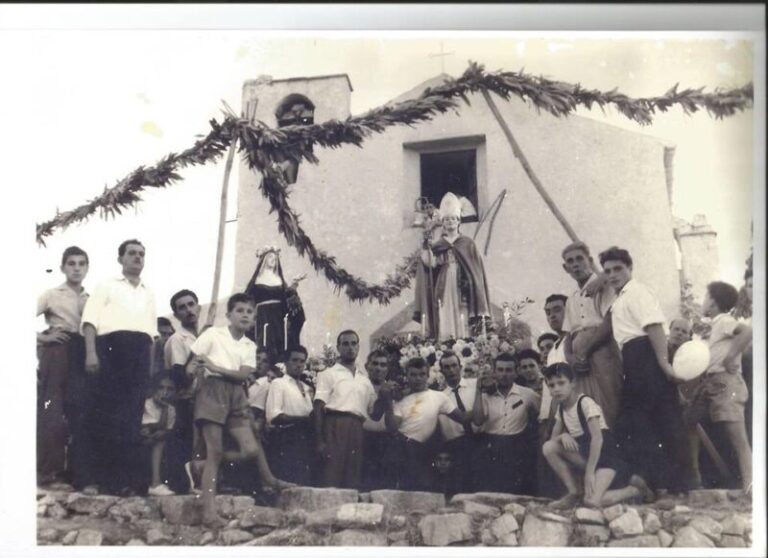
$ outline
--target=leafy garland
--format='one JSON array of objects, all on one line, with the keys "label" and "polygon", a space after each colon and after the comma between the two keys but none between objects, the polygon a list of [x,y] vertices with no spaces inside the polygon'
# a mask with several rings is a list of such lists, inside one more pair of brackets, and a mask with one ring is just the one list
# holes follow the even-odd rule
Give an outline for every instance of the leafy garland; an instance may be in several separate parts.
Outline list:
[{"label": "leafy garland", "polygon": [[37,225],[36,239],[40,244],[56,230],[84,221],[97,212],[104,218],[111,217],[138,203],[145,188],[165,188],[181,178],[176,171],[189,166],[205,164],[220,158],[233,141],[239,140],[239,147],[250,168],[263,174],[260,190],[270,203],[271,211],[277,213],[279,230],[300,255],[306,255],[315,269],[323,272],[336,289],[344,289],[349,298],[356,301],[369,300],[385,304],[408,286],[416,271],[418,253],[413,254],[379,285],[371,285],[340,267],[334,257],[317,248],[300,225],[298,216],[288,204],[287,184],[279,163],[287,161],[319,163],[313,152],[313,145],[335,148],[350,144],[360,147],[367,136],[397,125],[414,125],[451,110],[458,112],[459,98],[469,105],[468,94],[489,90],[506,100],[515,96],[558,117],[571,115],[578,107],[612,106],[626,117],[643,125],[650,125],[655,114],[679,105],[687,115],[703,109],[716,118],[722,118],[753,107],[753,87],[751,83],[736,89],[704,93],[703,88],[678,91],[676,85],[662,96],[645,98],[631,98],[615,90],[604,92],[519,72],[486,72],[482,65],[471,63],[459,79],[447,79],[442,85],[427,89],[417,98],[377,108],[357,117],[304,126],[292,126],[276,129],[229,114],[220,125],[214,118],[210,122],[212,130],[191,148],[179,154],[171,153],[153,167],[139,167],[99,196],[72,210],[56,214],[52,219]]}]

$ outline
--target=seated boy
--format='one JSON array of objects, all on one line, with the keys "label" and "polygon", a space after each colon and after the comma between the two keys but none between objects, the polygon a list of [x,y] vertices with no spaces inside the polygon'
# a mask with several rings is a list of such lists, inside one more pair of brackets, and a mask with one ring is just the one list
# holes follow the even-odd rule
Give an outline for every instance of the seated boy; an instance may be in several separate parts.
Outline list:
[{"label": "seated boy", "polygon": [[146,399],[142,419],[141,435],[143,444],[150,447],[151,483],[148,493],[152,496],[166,496],[175,494],[161,479],[161,469],[166,441],[173,432],[176,424],[176,412],[173,401],[176,391],[176,386],[168,372],[160,372],[152,378],[152,395]]},{"label": "seated boy", "polygon": [[[642,478],[636,475],[631,475],[627,464],[621,460],[600,408],[594,400],[576,390],[573,383],[574,373],[567,363],[557,363],[544,369],[543,373],[555,404],[558,404],[553,432],[550,438],[543,446],[544,457],[569,491],[564,497],[550,504],[551,508],[562,509],[578,505],[583,498],[584,505],[592,507],[608,506],[641,495],[647,500],[651,500],[653,494]],[[583,473],[583,484],[578,481]]]},{"label": "seated boy", "polygon": [[737,457],[743,489],[747,494],[751,491],[752,475],[751,465],[752,457],[745,424],[745,406],[748,396],[748,389],[742,376],[741,355],[751,342],[752,330],[747,324],[741,323],[728,313],[734,306],[739,294],[733,286],[722,282],[709,283],[702,306],[705,316],[713,318],[708,341],[710,349],[710,363],[691,397],[691,401],[685,413],[690,435],[695,479],[698,484],[702,483],[698,465],[699,440],[695,425],[707,418],[716,424],[720,425]]},{"label": "seated boy", "polygon": [[[245,293],[238,293],[228,299],[227,312],[228,326],[208,328],[191,346],[194,361],[204,368],[204,376],[196,396],[194,414],[196,423],[201,427],[206,449],[206,455],[202,475],[202,493],[203,523],[208,526],[219,527],[222,523],[217,514],[215,500],[218,470],[222,461],[250,461],[255,462],[264,485],[279,490],[293,485],[279,480],[272,474],[259,441],[254,436],[248,413],[248,402],[242,384],[255,369],[256,361],[256,346],[244,333],[253,326],[255,307],[254,301]],[[225,428],[235,441],[240,451],[224,452],[223,439]]]}]

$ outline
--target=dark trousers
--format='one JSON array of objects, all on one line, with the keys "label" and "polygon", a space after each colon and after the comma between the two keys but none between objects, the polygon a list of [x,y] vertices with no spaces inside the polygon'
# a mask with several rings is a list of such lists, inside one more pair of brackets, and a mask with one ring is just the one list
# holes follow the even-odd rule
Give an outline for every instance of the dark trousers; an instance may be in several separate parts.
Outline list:
[{"label": "dark trousers", "polygon": [[363,454],[361,490],[368,491],[386,489],[394,489],[397,483],[398,457],[394,445],[396,441],[393,434],[385,431],[381,432],[363,431]]},{"label": "dark trousers", "polygon": [[141,449],[141,422],[149,378],[152,338],[144,333],[119,331],[96,337],[96,348],[100,364],[91,423],[94,427],[94,456],[98,470],[98,483],[107,493],[117,493],[126,487],[138,492],[146,491],[146,481],[143,473],[145,466]]},{"label": "dark trousers", "polygon": [[463,435],[443,443],[443,449],[451,455],[452,467],[448,475],[446,491],[451,495],[462,493],[468,493],[473,492],[473,480],[472,461],[475,451],[476,441],[474,436]]},{"label": "dark trousers", "polygon": [[52,343],[38,346],[39,363],[38,376],[37,432],[37,469],[39,477],[63,477],[67,463],[67,446],[70,433],[70,422],[74,417],[71,402],[72,396],[70,392],[78,387],[75,376],[84,374],[84,342],[81,336],[72,334],[68,340],[62,343]]},{"label": "dark trousers", "polygon": [[401,490],[412,491],[431,491],[433,486],[432,463],[432,453],[429,445],[406,437],[401,434],[396,434],[399,451],[399,468],[397,488]]},{"label": "dark trousers", "polygon": [[475,458],[475,479],[474,490],[479,491],[499,492],[530,495],[534,494],[536,483],[536,445],[530,429],[519,434],[513,435],[501,435],[483,434],[478,436]]},{"label": "dark trousers", "polygon": [[190,398],[176,400],[175,404],[176,412],[176,423],[173,434],[166,440],[166,446],[164,452],[164,459],[169,487],[176,493],[186,493],[190,490],[189,482],[183,465],[192,459],[193,451],[193,406],[194,400]]},{"label": "dark trousers", "polygon": [[330,487],[358,489],[360,482],[362,460],[363,438],[362,419],[351,413],[343,413],[326,410],[323,425],[323,435],[327,448],[321,481],[323,486]]},{"label": "dark trousers", "polygon": [[267,457],[271,469],[276,476],[282,480],[305,486],[310,485],[312,477],[313,463],[316,457],[315,450],[315,439],[309,416],[301,422],[295,422],[285,426],[277,426],[271,429],[268,436],[269,442],[267,446]]},{"label": "dark trousers", "polygon": [[628,341],[622,349],[624,380],[621,402],[616,428],[616,440],[625,461],[654,488],[667,488],[673,491],[685,490],[690,486],[692,469],[688,440],[677,387],[665,375],[659,366],[649,338],[645,336]]}]

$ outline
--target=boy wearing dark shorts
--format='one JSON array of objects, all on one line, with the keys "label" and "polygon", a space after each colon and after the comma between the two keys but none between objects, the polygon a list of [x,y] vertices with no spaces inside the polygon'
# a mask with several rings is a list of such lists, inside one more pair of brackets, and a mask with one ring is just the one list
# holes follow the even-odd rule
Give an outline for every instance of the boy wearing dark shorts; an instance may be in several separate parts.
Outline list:
[{"label": "boy wearing dark shorts", "polygon": [[[543,446],[543,453],[549,464],[568,490],[566,496],[552,503],[551,508],[562,509],[578,505],[583,498],[584,505],[591,507],[609,506],[640,495],[650,499],[652,493],[640,476],[631,475],[629,467],[620,457],[611,433],[606,424],[601,408],[594,400],[575,389],[573,371],[567,363],[557,363],[544,369],[544,374],[554,402],[558,404],[552,436]],[[579,478],[583,473],[583,483]]]},{"label": "boy wearing dark shorts", "polygon": [[[292,485],[276,479],[268,467],[263,449],[254,436],[251,426],[247,398],[241,383],[256,369],[256,346],[244,333],[253,326],[255,307],[254,301],[245,293],[237,293],[230,298],[227,305],[228,326],[208,328],[194,343],[191,348],[193,358],[199,366],[204,367],[203,379],[195,399],[194,414],[196,424],[201,428],[206,449],[206,456],[202,476],[202,493],[203,523],[208,526],[220,527],[223,523],[217,515],[215,501],[218,470],[222,461],[251,461],[256,464],[263,484],[279,490]],[[225,428],[237,444],[239,451],[223,451],[223,437]]]}]

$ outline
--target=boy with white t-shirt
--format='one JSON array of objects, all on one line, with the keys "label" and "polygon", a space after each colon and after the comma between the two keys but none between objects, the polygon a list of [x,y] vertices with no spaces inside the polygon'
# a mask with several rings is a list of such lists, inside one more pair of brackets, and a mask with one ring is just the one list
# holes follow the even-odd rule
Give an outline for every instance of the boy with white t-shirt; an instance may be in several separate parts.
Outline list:
[{"label": "boy with white t-shirt", "polygon": [[[569,491],[564,497],[550,504],[553,509],[562,509],[578,505],[583,500],[584,505],[592,507],[609,506],[641,494],[650,499],[652,493],[641,477],[630,474],[629,467],[620,457],[599,405],[592,399],[575,388],[573,371],[567,363],[560,363],[544,368],[544,374],[554,402],[559,405],[555,415],[555,423],[551,437],[543,446],[543,453],[552,468]],[[583,483],[578,480],[583,473]]]},{"label": "boy with white t-shirt", "polygon": [[398,434],[402,457],[400,461],[400,471],[397,488],[405,490],[429,490],[432,483],[432,456],[426,443],[437,428],[439,415],[443,414],[460,423],[465,423],[464,415],[446,394],[427,388],[428,376],[428,366],[424,358],[416,357],[409,360],[406,366],[406,377],[411,393],[392,405],[390,385],[385,385],[380,389],[379,396],[386,402],[385,422],[389,431]]}]

